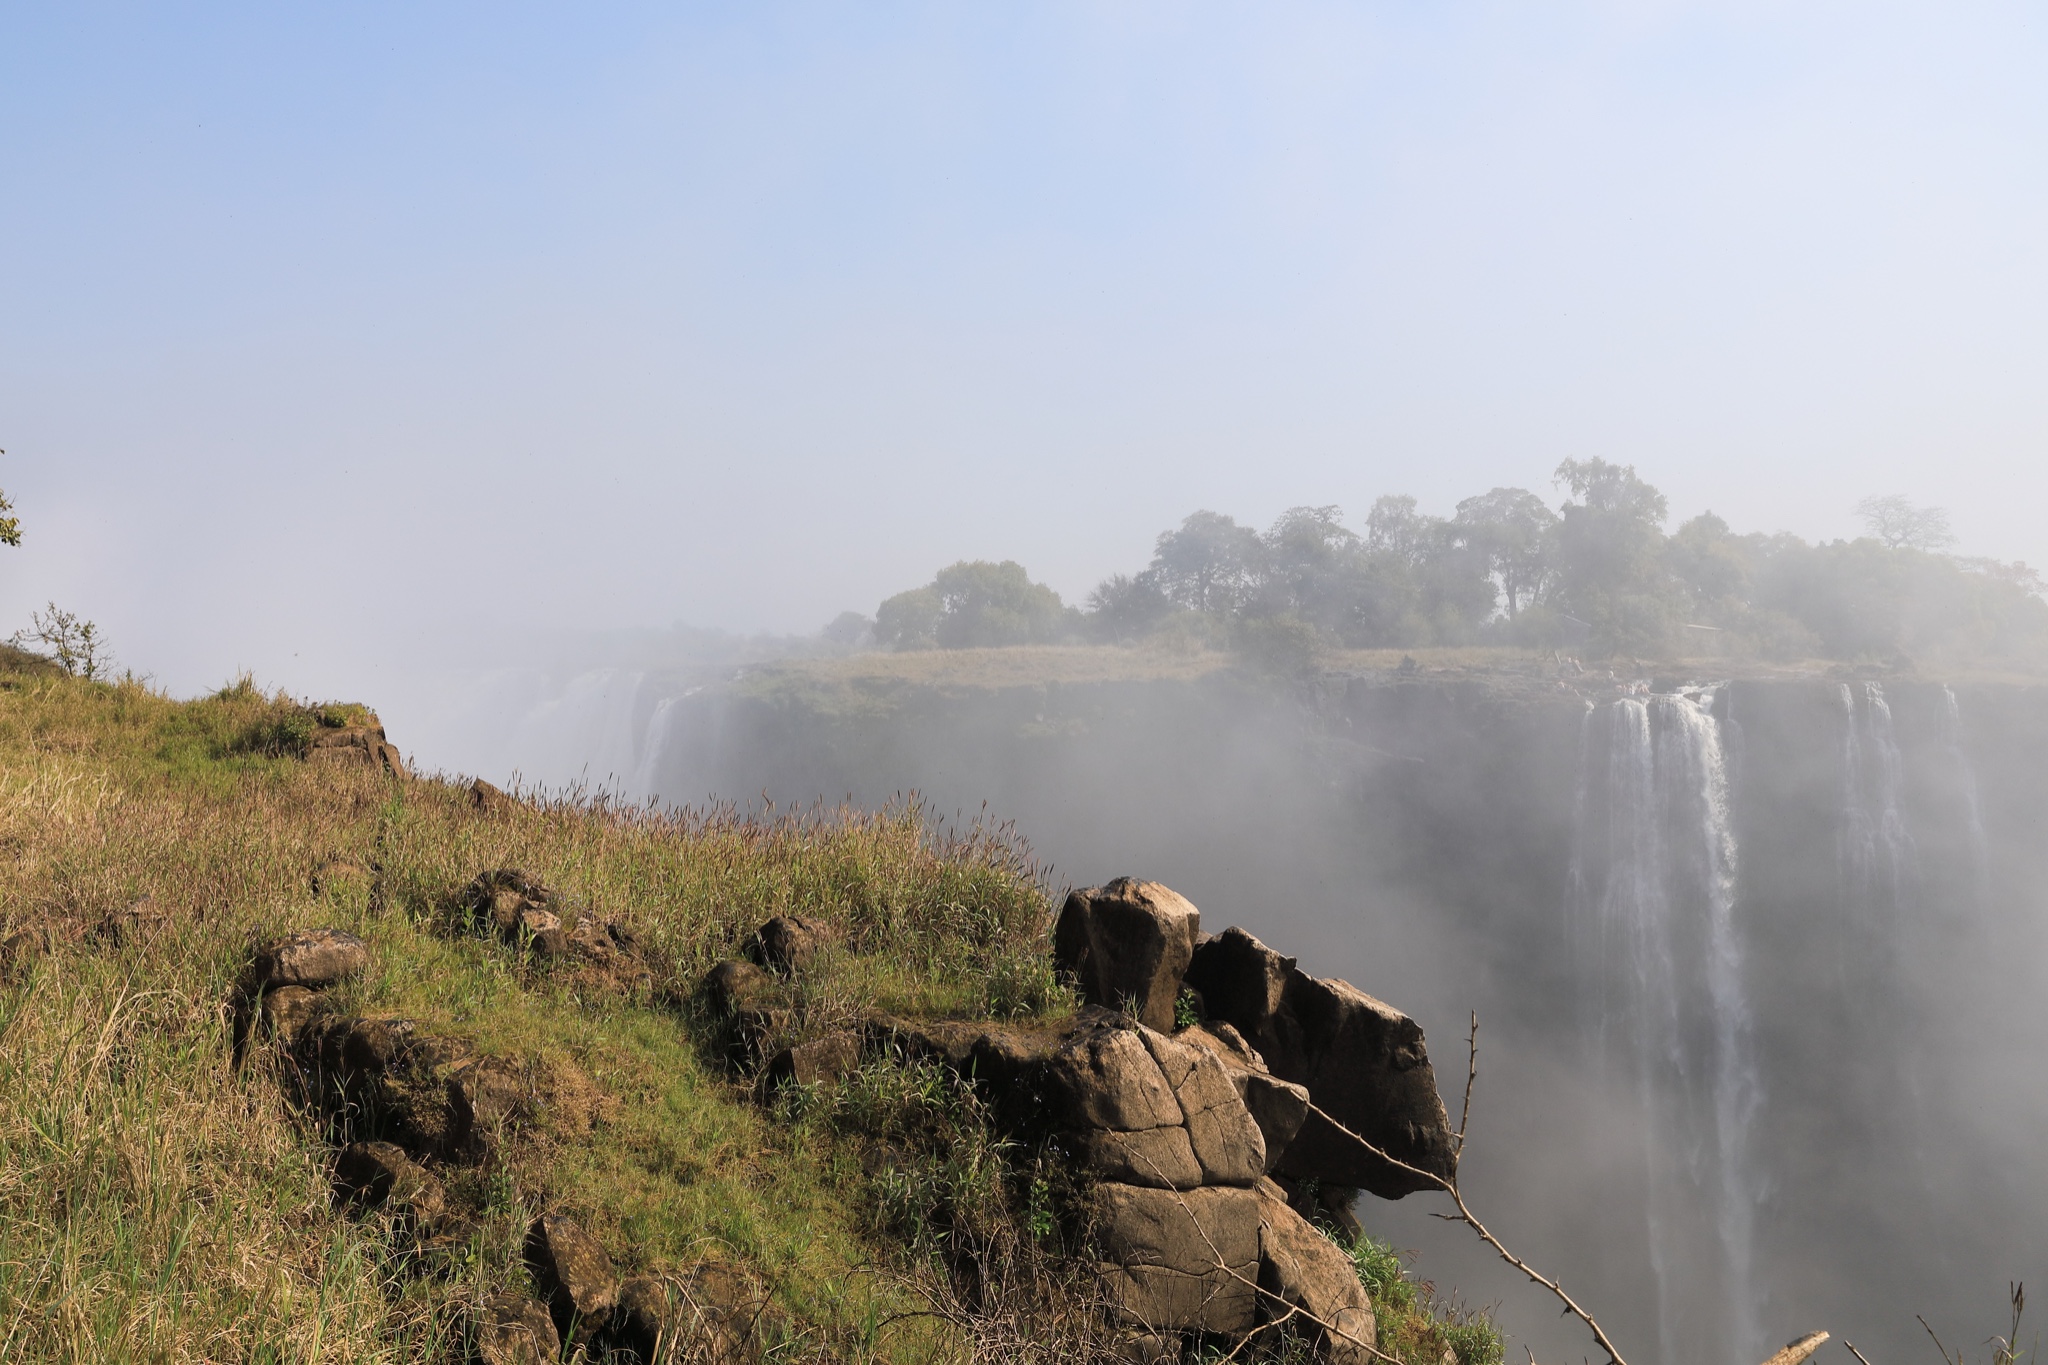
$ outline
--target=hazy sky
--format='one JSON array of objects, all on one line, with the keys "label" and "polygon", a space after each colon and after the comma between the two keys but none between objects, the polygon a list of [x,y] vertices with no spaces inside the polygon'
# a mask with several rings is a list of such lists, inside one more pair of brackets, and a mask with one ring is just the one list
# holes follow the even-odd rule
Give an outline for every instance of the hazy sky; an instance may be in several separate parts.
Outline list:
[{"label": "hazy sky", "polygon": [[0,484],[18,505],[28,544],[0,554],[0,628],[49,597],[103,622],[123,660],[187,691],[243,668],[320,692],[310,664],[464,628],[696,624],[804,631],[968,557],[1016,557],[1073,599],[1109,571],[1141,565],[1157,531],[1202,505],[1263,522],[1283,507],[1413,492],[1430,511],[1502,482],[1538,488],[1566,455],[1634,462],[1683,516],[1711,506],[1740,528],[1846,535],[1857,496],[1896,490],[1950,506],[1966,551],[2048,562],[2048,12],[2036,5],[1739,4],[240,6],[0,7]]}]

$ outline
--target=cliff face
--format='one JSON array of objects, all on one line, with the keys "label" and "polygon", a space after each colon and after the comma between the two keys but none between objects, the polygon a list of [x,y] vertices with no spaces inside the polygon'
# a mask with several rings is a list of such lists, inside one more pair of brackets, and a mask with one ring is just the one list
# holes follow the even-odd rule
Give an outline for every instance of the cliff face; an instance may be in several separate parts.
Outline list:
[{"label": "cliff face", "polygon": [[[1478,1009],[1493,1047],[1475,1127],[1501,1134],[1466,1179],[1556,1263],[1573,1266],[1636,1334],[1756,1332],[1774,1342],[1823,1320],[1912,1351],[1913,1312],[1974,1314],[1977,1300],[2048,1253],[2048,1196],[2019,1173],[2048,1161],[2042,1095],[2023,1056],[2048,1039],[2030,1014],[2048,975],[2048,688],[1903,680],[1748,679],[1682,701],[1712,718],[1691,731],[1720,777],[1641,827],[1655,845],[1623,871],[1650,886],[1590,906],[1615,848],[1589,838],[1586,813],[1627,801],[1606,727],[1611,707],[1648,701],[1606,682],[1376,674],[1296,687],[1213,673],[1158,681],[965,687],[900,683],[863,689],[724,688],[676,703],[652,771],[670,799],[763,792],[780,802],[886,800],[915,789],[939,812],[989,810],[1016,821],[1061,878],[1079,885],[1127,869],[1168,881],[1198,901],[1242,905],[1244,923],[1374,993],[1401,998],[1440,1040]],[[1403,1207],[1381,1225],[1486,1298],[1518,1292]],[[1689,892],[1703,840],[1725,839],[1730,867],[1725,941],[1715,949],[1705,928],[1712,895]],[[1663,1057],[1615,1041],[1660,990],[1672,994]],[[1641,760],[1653,785],[1694,781],[1653,722]],[[1724,1327],[1734,1293],[1753,1301],[1752,1327]],[[1659,1257],[1698,1274],[1656,1273]]]}]

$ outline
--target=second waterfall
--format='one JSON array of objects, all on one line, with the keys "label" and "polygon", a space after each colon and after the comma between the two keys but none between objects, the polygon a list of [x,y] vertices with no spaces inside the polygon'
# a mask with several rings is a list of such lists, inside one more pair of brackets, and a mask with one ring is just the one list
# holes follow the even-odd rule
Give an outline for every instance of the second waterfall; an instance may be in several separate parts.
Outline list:
[{"label": "second waterfall", "polygon": [[1646,1224],[1633,1234],[1644,1239],[1657,1291],[1661,1359],[1674,1365],[1725,1365],[1762,1358],[1752,1254],[1758,1193],[1748,1135],[1761,1097],[1744,986],[1744,952],[1735,917],[1736,844],[1730,819],[1727,761],[1711,691],[1623,698],[1591,709],[1586,717],[1572,883],[1571,925],[1586,1007],[1586,1036],[1609,1095],[1643,1134],[1639,1170],[1614,1173],[1617,1186],[1640,1185]]}]

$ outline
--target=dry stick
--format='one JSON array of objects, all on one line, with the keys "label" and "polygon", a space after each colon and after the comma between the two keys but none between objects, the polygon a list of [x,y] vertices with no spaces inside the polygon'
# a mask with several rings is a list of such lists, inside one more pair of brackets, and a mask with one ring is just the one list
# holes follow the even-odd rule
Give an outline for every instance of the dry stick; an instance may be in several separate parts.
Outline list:
[{"label": "dry stick", "polygon": [[1844,1345],[1856,1358],[1863,1365],[1870,1365],[1870,1363],[1860,1350],[1851,1343],[1845,1340]]},{"label": "dry stick", "polygon": [[1460,1124],[1456,1135],[1455,1154],[1461,1157],[1465,1144],[1472,1095],[1477,1073],[1476,1058],[1476,1037],[1478,1022],[1475,1009],[1471,1014],[1470,1032],[1468,1036],[1468,1076],[1465,1088]]},{"label": "dry stick", "polygon": [[1436,1215],[1451,1221],[1463,1221],[1505,1260],[1537,1284],[1546,1289],[1563,1303],[1565,1312],[1580,1319],[1590,1330],[1596,1342],[1609,1356],[1611,1365],[1627,1365],[1598,1322],[1555,1281],[1543,1275],[1507,1249],[1468,1208],[1454,1182],[1399,1160],[1364,1138],[1311,1102],[1308,1108],[1376,1156],[1399,1169],[1417,1176],[1451,1196],[1458,1210],[1458,1216]]},{"label": "dry stick", "polygon": [[1916,1318],[1921,1324],[1936,1346],[1945,1365],[1962,1365],[1962,1359],[1960,1350],[1956,1353],[1953,1359],[1932,1328],[1923,1316],[1916,1314]]}]

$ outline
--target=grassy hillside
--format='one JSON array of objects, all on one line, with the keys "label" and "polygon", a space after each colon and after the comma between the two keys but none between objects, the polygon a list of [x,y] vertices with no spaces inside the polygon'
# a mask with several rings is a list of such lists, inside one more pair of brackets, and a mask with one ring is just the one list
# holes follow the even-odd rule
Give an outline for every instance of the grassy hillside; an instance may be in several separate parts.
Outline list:
[{"label": "grassy hillside", "polygon": [[[880,1010],[911,1017],[1059,1016],[1071,1007],[1045,951],[1051,888],[1007,830],[937,827],[915,809],[811,811],[755,820],[718,812],[660,816],[581,801],[480,803],[454,783],[399,780],[370,765],[306,761],[309,733],[364,717],[357,708],[310,708],[241,684],[195,702],[16,667],[0,677],[0,1099],[0,1360],[417,1361],[465,1359],[474,1314],[493,1293],[523,1287],[522,1238],[539,1212],[572,1212],[629,1272],[718,1267],[750,1287],[756,1339],[774,1360],[967,1360],[1005,1332],[1034,1336],[1059,1358],[1084,1358],[1086,1318],[1060,1310],[1078,1291],[1057,1273],[1061,1236],[1044,1211],[1061,1176],[993,1137],[970,1092],[930,1068],[873,1065],[832,1096],[797,1092],[766,1102],[721,1063],[714,1026],[691,1003],[691,985],[771,914],[801,912],[837,925],[844,946],[804,988],[781,1031],[792,1042]],[[332,1131],[299,1108],[284,1065],[262,1047],[233,1064],[234,986],[259,941],[307,927],[340,927],[369,941],[373,967],[332,992],[336,1009],[401,1019],[518,1064],[544,1099],[489,1159],[440,1172],[462,1214],[456,1234],[420,1241],[386,1215],[354,1214],[331,1194]],[[482,870],[512,866],[634,934],[644,973],[625,978],[535,958],[467,926],[454,898]],[[1491,1333],[1452,1332],[1368,1249],[1389,1315],[1382,1331],[1419,1365],[1454,1345],[1472,1365],[1499,1348]],[[1045,1311],[1019,1317],[1007,1284]]]}]

